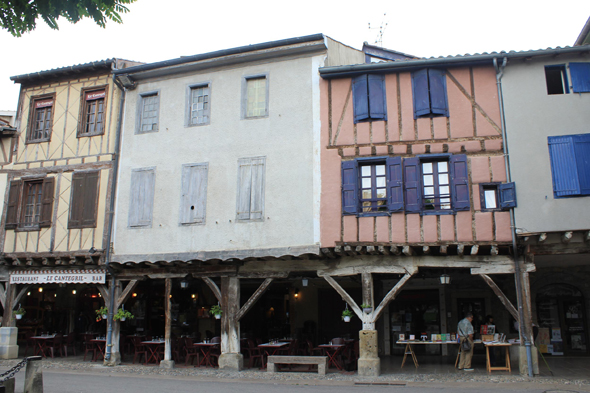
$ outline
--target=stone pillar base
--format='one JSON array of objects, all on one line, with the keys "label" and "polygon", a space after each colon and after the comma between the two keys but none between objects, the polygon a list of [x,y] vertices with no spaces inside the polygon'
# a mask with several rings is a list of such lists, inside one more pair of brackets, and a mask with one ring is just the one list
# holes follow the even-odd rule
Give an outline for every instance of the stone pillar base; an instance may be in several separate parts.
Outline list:
[{"label": "stone pillar base", "polygon": [[120,352],[113,352],[112,354],[111,352],[110,360],[104,360],[103,365],[106,366],[116,366],[121,364],[121,356]]},{"label": "stone pillar base", "polygon": [[243,369],[243,355],[239,353],[225,353],[220,355],[219,360],[219,369],[225,369],[239,371]]},{"label": "stone pillar base", "polygon": [[175,366],[175,362],[172,360],[162,360],[160,363],[160,367],[162,368],[169,369],[173,369]]},{"label": "stone pillar base", "polygon": [[[529,372],[528,368],[527,357],[527,353],[526,346],[518,346],[518,360],[519,370],[520,374],[527,377]],[[531,353],[533,368],[533,375],[539,375],[539,371],[538,356],[537,348],[535,346],[531,346]],[[511,353],[512,356],[512,350]]]},{"label": "stone pillar base", "polygon": [[18,350],[19,348],[17,344],[18,328],[14,327],[0,327],[0,359],[14,359],[18,358]]},{"label": "stone pillar base", "polygon": [[359,352],[360,356],[358,360],[358,376],[380,376],[380,359],[378,355],[378,336],[376,330],[361,330],[359,333]]},{"label": "stone pillar base", "polygon": [[364,376],[375,377],[380,375],[380,358],[367,359],[363,359],[359,358],[358,361],[358,376]]}]

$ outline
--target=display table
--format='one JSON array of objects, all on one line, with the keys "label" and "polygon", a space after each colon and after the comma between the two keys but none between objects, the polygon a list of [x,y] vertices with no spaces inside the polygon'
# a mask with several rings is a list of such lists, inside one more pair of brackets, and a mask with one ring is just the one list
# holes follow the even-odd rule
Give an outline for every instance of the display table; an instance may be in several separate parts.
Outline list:
[{"label": "display table", "polygon": [[[489,374],[492,371],[507,371],[511,372],[510,355],[510,348],[512,343],[485,342],[484,342],[483,343],[486,349],[486,368]],[[490,363],[489,352],[490,348],[494,348],[497,347],[505,347],[505,367],[492,367]]]},{"label": "display table", "polygon": [[400,340],[395,343],[405,345],[404,356],[402,361],[401,368],[404,366],[407,356],[410,355],[417,369],[419,365],[415,353],[413,350],[412,345],[439,345],[458,344],[458,341],[424,341],[416,340],[412,341],[406,340]]}]

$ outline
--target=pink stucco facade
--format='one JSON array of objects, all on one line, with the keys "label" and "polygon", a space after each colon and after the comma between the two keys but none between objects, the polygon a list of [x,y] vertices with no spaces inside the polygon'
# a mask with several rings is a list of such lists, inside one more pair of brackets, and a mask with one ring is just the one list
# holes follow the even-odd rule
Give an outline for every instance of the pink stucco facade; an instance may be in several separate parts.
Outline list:
[{"label": "pink stucco facade", "polygon": [[[449,116],[414,119],[411,72],[392,72],[385,74],[387,120],[354,123],[351,78],[321,79],[321,110],[322,132],[321,172],[322,184],[320,226],[322,248],[345,244],[439,245],[460,243],[486,245],[507,244],[511,239],[509,214],[504,211],[482,211],[480,189],[482,183],[506,181],[495,74],[493,67],[474,67],[452,68],[446,70],[446,81]],[[463,154],[467,156],[470,209],[446,214],[425,215],[418,213],[393,212],[377,216],[343,215],[341,167],[343,161],[361,158],[398,156],[404,158],[430,154]]]}]

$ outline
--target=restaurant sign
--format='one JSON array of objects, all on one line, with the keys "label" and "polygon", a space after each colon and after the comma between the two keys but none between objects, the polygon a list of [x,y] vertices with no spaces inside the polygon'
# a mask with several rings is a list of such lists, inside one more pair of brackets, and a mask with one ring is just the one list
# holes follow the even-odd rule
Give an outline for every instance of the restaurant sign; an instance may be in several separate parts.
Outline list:
[{"label": "restaurant sign", "polygon": [[14,272],[10,274],[10,284],[42,284],[61,283],[84,284],[105,284],[106,280],[106,271],[102,270],[77,270],[51,271],[26,271]]}]

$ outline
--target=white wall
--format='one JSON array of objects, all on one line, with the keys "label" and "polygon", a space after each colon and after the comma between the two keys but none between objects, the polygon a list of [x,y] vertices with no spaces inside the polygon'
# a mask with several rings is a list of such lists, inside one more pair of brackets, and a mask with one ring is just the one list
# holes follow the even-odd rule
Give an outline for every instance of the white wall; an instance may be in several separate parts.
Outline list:
[{"label": "white wall", "polygon": [[[529,61],[511,61],[506,68],[502,82],[506,119],[507,140],[509,148],[512,179],[516,184],[518,206],[515,210],[516,227],[526,232],[535,232],[590,229],[590,197],[554,198],[547,136],[553,136],[590,133],[590,93],[554,95],[547,95],[544,66],[584,61],[590,61],[574,57],[561,56],[557,59],[537,59]],[[568,76],[571,87],[571,80]]]},{"label": "white wall", "polygon": [[[318,238],[314,234],[314,206],[320,198],[314,198],[313,157],[314,127],[319,127],[319,111],[312,111],[312,92],[312,78],[324,56],[319,56],[266,62],[207,71],[139,84],[136,89],[127,93],[118,192],[115,240],[115,254],[184,253],[202,251],[237,250],[313,245]],[[236,198],[238,157],[266,156],[265,218],[263,222],[236,223]],[[179,214],[182,164],[209,162],[206,225],[179,225]],[[156,185],[152,228],[128,228],[128,216],[131,169],[156,166]],[[242,79],[245,75],[268,74],[269,88],[269,114],[268,118],[241,120]],[[186,86],[200,82],[211,82],[211,120],[209,126],[185,127]],[[158,132],[135,135],[136,107],[139,93],[160,90],[160,119]]]}]

